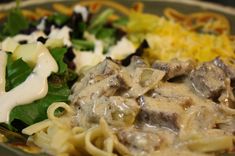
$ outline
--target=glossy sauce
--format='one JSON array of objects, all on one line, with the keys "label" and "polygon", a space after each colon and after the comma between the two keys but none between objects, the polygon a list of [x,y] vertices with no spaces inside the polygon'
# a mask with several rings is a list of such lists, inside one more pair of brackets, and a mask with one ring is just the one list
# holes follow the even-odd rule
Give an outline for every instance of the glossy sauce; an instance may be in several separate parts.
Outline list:
[{"label": "glossy sauce", "polygon": [[51,31],[49,35],[49,38],[58,39],[62,39],[64,44],[65,45],[69,47],[72,45],[71,40],[70,42],[70,37],[69,32],[70,34],[71,30],[69,27],[65,26],[63,27],[60,29],[59,29],[52,27]]},{"label": "glossy sauce", "polygon": [[[8,92],[5,93],[0,95],[0,107],[1,105],[0,114],[0,122],[3,122],[8,123],[9,119],[9,114],[11,110],[12,109],[16,106],[29,103],[41,98],[42,98],[46,95],[48,91],[48,87],[47,78],[51,73],[52,72],[57,72],[58,68],[57,64],[53,57],[51,55],[47,48],[45,48],[42,44],[38,42],[40,53],[38,57],[37,63],[33,71],[24,82],[19,85]],[[3,65],[2,63],[0,68],[5,68],[4,63]]]},{"label": "glossy sauce", "polygon": [[6,69],[5,69],[7,62],[7,54],[5,52],[1,51],[0,52],[0,95],[5,92],[5,83],[6,79],[5,81]]}]

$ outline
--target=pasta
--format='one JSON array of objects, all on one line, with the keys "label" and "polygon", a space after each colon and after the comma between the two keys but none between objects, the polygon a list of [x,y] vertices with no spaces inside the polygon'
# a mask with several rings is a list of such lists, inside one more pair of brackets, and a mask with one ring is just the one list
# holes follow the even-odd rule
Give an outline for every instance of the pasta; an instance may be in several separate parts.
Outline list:
[{"label": "pasta", "polygon": [[[53,155],[64,156],[76,154],[74,155],[83,155],[87,153],[91,155],[102,156],[110,156],[114,155],[113,152],[115,150],[122,155],[130,155],[129,151],[120,143],[107,124],[105,120],[101,118],[99,126],[94,127],[86,130],[80,127],[72,127],[71,122],[72,110],[67,104],[63,103],[53,103],[48,109],[48,119],[38,123],[26,128],[22,132],[28,135],[32,135],[29,140],[34,142],[37,145],[42,148],[47,152]],[[63,108],[66,114],[60,117],[56,117],[54,114],[55,110],[59,108]]]},{"label": "pasta", "polygon": [[[174,155],[191,156],[215,156],[222,153],[234,153],[235,134],[235,99],[234,95],[235,73],[234,61],[235,57],[234,35],[232,37],[229,21],[222,15],[210,12],[200,12],[185,14],[171,8],[164,9],[165,17],[144,13],[144,3],[136,2],[130,9],[113,1],[99,1],[91,0],[81,2],[73,7],[55,3],[51,7],[59,14],[55,15],[53,11],[38,7],[34,10],[22,10],[22,14],[28,19],[39,21],[38,25],[31,27],[37,31],[31,33],[31,28],[22,31],[30,31],[30,35],[20,34],[6,40],[2,44],[7,47],[5,51],[9,50],[6,45],[15,45],[15,50],[11,46],[10,51],[18,57],[16,53],[18,47],[38,42],[55,57],[59,73],[52,73],[48,79],[48,93],[44,102],[58,101],[44,104],[35,114],[40,114],[46,106],[47,111],[44,118],[36,117],[31,121],[22,119],[29,126],[23,129],[22,133],[29,136],[27,145],[37,145],[43,152],[57,156],[127,156],[131,155],[142,156],[169,156]],[[91,20],[90,16],[100,11],[104,7],[112,8],[104,11],[96,18]],[[20,58],[24,61],[24,56],[31,61],[24,52]],[[69,71],[75,71],[79,74],[78,78]],[[112,9],[116,10],[124,16],[114,13]],[[5,140],[4,136],[0,135],[0,142]],[[57,89],[62,86],[64,88],[56,93]],[[73,76],[77,78],[66,81]],[[38,105],[42,102],[37,98]],[[56,55],[57,50],[62,53]],[[30,46],[30,52],[34,49]],[[4,18],[4,13],[0,18]],[[43,121],[37,121],[43,118]]]}]

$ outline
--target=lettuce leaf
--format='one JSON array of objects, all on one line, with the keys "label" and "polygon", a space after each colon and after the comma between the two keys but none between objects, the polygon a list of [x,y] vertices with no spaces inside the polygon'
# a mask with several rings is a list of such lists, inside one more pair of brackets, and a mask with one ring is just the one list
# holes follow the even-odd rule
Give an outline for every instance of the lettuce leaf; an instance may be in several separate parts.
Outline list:
[{"label": "lettuce leaf", "polygon": [[64,61],[64,56],[67,51],[67,48],[55,48],[50,50],[52,56],[53,56],[57,63],[59,67],[59,69],[58,73],[62,74],[63,73],[68,69],[67,65]]},{"label": "lettuce leaf", "polygon": [[[19,131],[23,128],[27,126],[43,120],[47,118],[47,108],[54,102],[68,102],[68,97],[70,94],[70,89],[72,85],[76,80],[77,76],[72,70],[68,68],[66,63],[64,63],[64,59],[65,55],[68,50],[67,48],[57,48],[49,50],[56,61],[59,67],[59,71],[56,73],[52,73],[48,79],[48,91],[47,95],[43,98],[30,103],[18,106],[12,109],[10,113],[10,126],[14,127]],[[24,81],[31,72],[33,70],[21,59],[14,61],[9,55],[9,60],[7,66],[7,79],[8,83],[7,87],[8,91]]]},{"label": "lettuce leaf", "polygon": [[[33,102],[29,104],[25,105],[16,106],[11,112],[10,115],[10,123],[11,123],[15,120],[19,120],[27,125],[31,125],[35,123],[43,120],[47,118],[47,108],[54,102],[66,102],[68,101],[68,97],[70,93],[70,91],[66,83],[59,83],[59,85],[57,81],[56,83],[49,82],[49,86],[47,95],[43,98],[39,100]],[[13,127],[18,128],[18,125],[14,123]]]},{"label": "lettuce leaf", "polygon": [[11,10],[10,11],[8,15],[6,23],[4,24],[3,31],[4,34],[7,35],[13,36],[17,34],[21,31],[28,28],[29,26],[29,22],[27,20],[22,14],[20,10],[21,9],[16,8]]},{"label": "lettuce leaf", "polygon": [[85,51],[91,51],[89,50],[93,51],[94,50],[94,46],[95,46],[93,42],[89,41],[76,39],[72,39],[72,43],[74,48],[78,50]]},{"label": "lettuce leaf", "polygon": [[57,26],[61,26],[65,24],[69,19],[69,17],[63,14],[59,13],[54,13],[54,14],[48,17],[48,21],[57,25]]},{"label": "lettuce leaf", "polygon": [[32,71],[32,70],[28,64],[24,62],[21,58],[15,61],[13,61],[11,55],[8,55],[8,60],[6,76],[6,91],[8,91],[12,89],[22,83],[28,76]]}]

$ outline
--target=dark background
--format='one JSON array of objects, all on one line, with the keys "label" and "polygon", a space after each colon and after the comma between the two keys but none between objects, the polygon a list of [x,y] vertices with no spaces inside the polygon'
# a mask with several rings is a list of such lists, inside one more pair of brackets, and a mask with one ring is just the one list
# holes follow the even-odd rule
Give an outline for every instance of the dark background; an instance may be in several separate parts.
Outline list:
[{"label": "dark background", "polygon": [[235,7],[235,0],[203,0],[205,1],[215,3],[221,4],[226,6]]}]

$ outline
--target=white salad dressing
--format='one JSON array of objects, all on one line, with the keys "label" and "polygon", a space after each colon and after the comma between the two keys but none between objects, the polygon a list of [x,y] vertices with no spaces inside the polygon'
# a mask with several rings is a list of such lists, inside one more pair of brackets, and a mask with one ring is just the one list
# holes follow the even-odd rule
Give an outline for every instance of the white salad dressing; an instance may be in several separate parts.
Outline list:
[{"label": "white salad dressing", "polygon": [[[37,59],[37,63],[33,71],[24,82],[19,85],[8,92],[4,93],[0,95],[0,122],[3,122],[8,123],[9,121],[9,114],[12,109],[16,106],[29,103],[44,97],[47,94],[48,90],[48,86],[47,79],[51,72],[57,72],[58,70],[58,66],[56,62],[46,47],[44,46],[39,42],[38,42],[36,48],[40,48],[40,52]],[[4,64],[1,64],[1,68],[4,68]]]},{"label": "white salad dressing", "polygon": [[46,26],[46,20],[47,18],[45,16],[44,19],[43,17],[38,25],[37,24],[37,29],[40,30],[44,30]]},{"label": "white salad dressing", "polygon": [[74,12],[76,13],[80,13],[82,16],[83,21],[85,21],[85,23],[88,19],[88,11],[86,7],[80,5],[76,5],[74,8]]},{"label": "white salad dressing", "polygon": [[66,44],[69,48],[72,44],[70,40],[70,37],[69,32],[70,34],[71,30],[69,27],[65,26],[60,29],[58,29],[53,27],[52,26],[51,31],[49,35],[49,38],[56,39],[62,39],[64,44],[65,46]]},{"label": "white salad dressing", "polygon": [[6,71],[7,58],[7,54],[3,51],[0,51],[0,95],[5,92],[5,82],[6,80],[5,81]]},{"label": "white salad dressing", "polygon": [[134,44],[125,37],[124,37],[119,41],[118,40],[117,44],[111,47],[110,48],[108,54],[111,58],[120,60],[123,59],[129,55],[135,52],[136,48],[135,48]]},{"label": "white salad dressing", "polygon": [[90,66],[93,66],[99,63],[105,59],[106,57],[110,57],[113,59],[121,60],[130,54],[134,53],[136,49],[136,48],[132,42],[130,41],[125,37],[123,37],[119,42],[118,40],[117,44],[111,47],[110,48],[107,54],[104,55],[103,53],[104,49],[103,43],[102,41],[97,39],[94,35],[89,33],[90,32],[84,32],[84,38],[89,41],[91,41],[95,44],[94,51],[79,51],[75,49],[74,48],[75,53],[75,57],[74,61],[76,65],[76,72],[80,73],[79,72],[82,68]]},{"label": "white salad dressing", "polygon": [[45,33],[42,31],[36,31],[28,35],[23,34],[19,34],[13,37],[14,40],[18,42],[23,41],[28,41],[26,42],[31,43],[36,42],[39,37],[46,37]]},{"label": "white salad dressing", "polygon": [[103,54],[103,45],[101,41],[97,40],[95,42],[95,46],[94,51],[79,51],[75,49],[74,48],[75,53],[75,57],[74,61],[76,65],[76,70],[79,74],[80,69],[86,66],[93,66],[97,64],[105,59],[105,56]]}]

